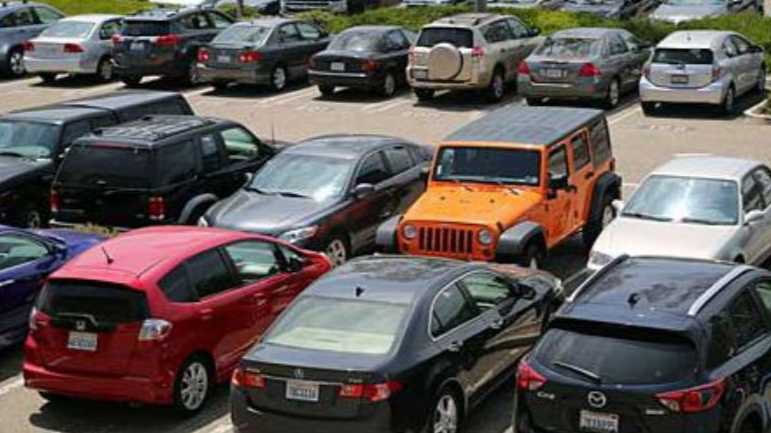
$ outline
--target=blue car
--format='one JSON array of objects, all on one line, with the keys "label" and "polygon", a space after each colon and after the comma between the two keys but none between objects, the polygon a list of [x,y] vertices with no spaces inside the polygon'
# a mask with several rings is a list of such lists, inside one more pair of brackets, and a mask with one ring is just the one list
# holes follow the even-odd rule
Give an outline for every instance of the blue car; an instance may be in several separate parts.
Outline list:
[{"label": "blue car", "polygon": [[29,315],[35,299],[47,276],[62,266],[66,261],[104,240],[101,236],[64,230],[26,230],[0,225],[0,349],[23,341],[26,335]]}]

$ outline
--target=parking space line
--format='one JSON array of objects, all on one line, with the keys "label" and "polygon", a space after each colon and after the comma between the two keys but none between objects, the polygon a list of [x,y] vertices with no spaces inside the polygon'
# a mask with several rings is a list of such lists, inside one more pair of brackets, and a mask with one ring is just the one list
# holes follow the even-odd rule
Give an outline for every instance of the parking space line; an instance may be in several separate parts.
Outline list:
[{"label": "parking space line", "polygon": [[641,106],[634,104],[628,108],[616,114],[609,119],[608,120],[608,124],[611,125],[615,124],[635,114],[642,112]]},{"label": "parking space line", "polygon": [[22,387],[24,384],[23,378],[20,374],[15,377],[6,381],[4,384],[0,386],[0,397]]},{"label": "parking space line", "polygon": [[397,101],[391,101],[391,103],[378,107],[368,111],[368,112],[373,113],[377,113],[384,112],[396,107],[412,103],[412,99],[405,99]]},{"label": "parking space line", "polygon": [[318,90],[314,87],[310,88],[296,91],[272,97],[259,101],[259,104],[264,105],[278,105],[297,99],[315,94]]},{"label": "parking space line", "polygon": [[29,78],[27,79],[10,81],[10,82],[0,84],[0,88],[12,87],[21,85],[25,85],[32,84],[38,81],[40,79],[38,78]]}]

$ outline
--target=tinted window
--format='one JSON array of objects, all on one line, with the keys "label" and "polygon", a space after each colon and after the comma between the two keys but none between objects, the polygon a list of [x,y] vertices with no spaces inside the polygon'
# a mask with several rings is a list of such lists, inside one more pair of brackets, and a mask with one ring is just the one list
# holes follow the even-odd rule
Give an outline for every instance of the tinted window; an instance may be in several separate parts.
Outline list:
[{"label": "tinted window", "polygon": [[576,373],[577,368],[599,377],[603,384],[635,385],[669,383],[684,380],[693,376],[698,367],[698,359],[696,350],[690,342],[677,336],[653,330],[636,330],[632,328],[615,329],[591,323],[586,325],[576,324],[567,329],[554,328],[548,331],[534,349],[534,356],[537,362],[561,374],[568,375],[579,380],[587,380],[586,376]]},{"label": "tinted window", "polygon": [[40,21],[44,24],[50,24],[55,22],[62,18],[63,16],[57,12],[49,8],[43,7],[35,7],[34,9]]},{"label": "tinted window", "polygon": [[564,145],[560,145],[550,150],[549,154],[548,169],[550,177],[558,177],[568,175],[567,154]]},{"label": "tinted window", "polygon": [[192,284],[200,298],[204,298],[208,296],[215,295],[228,290],[235,286],[233,279],[222,258],[217,250],[211,250],[200,254],[191,258],[186,261],[186,265],[190,278]]},{"label": "tinted window", "polygon": [[301,40],[301,37],[295,25],[293,24],[284,24],[279,29],[279,33],[281,42],[296,42]]},{"label": "tinted window", "polygon": [[503,278],[497,275],[482,273],[476,273],[465,277],[460,281],[469,294],[472,300],[480,310],[485,310],[496,306],[508,300],[512,300],[512,292],[510,283]]},{"label": "tinted window", "polygon": [[88,281],[68,280],[51,280],[42,291],[36,305],[37,309],[49,315],[55,317],[62,313],[89,315],[95,318],[98,322],[119,323],[128,323],[142,321],[148,317],[148,309],[145,295],[142,292],[111,284]]},{"label": "tinted window", "polygon": [[771,312],[771,281],[766,280],[755,284],[755,290],[758,294],[761,300],[763,305],[770,314]]},{"label": "tinted window", "polygon": [[762,192],[760,184],[751,176],[747,176],[742,183],[742,199],[744,212],[746,213],[752,210],[760,210],[764,209],[764,205]]},{"label": "tinted window", "polygon": [[375,185],[389,178],[389,174],[382,158],[382,154],[378,152],[365,158],[359,168],[355,183],[357,185],[366,183]]},{"label": "tinted window", "polygon": [[348,31],[345,31],[336,36],[331,42],[328,47],[329,50],[352,51],[361,51],[365,52],[378,50],[378,44],[380,40],[380,33],[374,34],[356,29]]},{"label": "tinted window", "polygon": [[403,147],[398,147],[385,150],[385,154],[389,162],[392,172],[397,174],[404,172],[413,166],[412,158],[407,148]]},{"label": "tinted window", "polygon": [[205,135],[200,138],[202,158],[203,168],[204,172],[211,172],[220,168],[220,158],[219,149],[216,136],[209,134],[211,135]]},{"label": "tinted window", "polygon": [[391,50],[399,50],[406,49],[410,44],[402,32],[397,30],[386,33],[386,39],[388,46]]},{"label": "tinted window", "polygon": [[81,145],[75,144],[67,153],[57,175],[57,181],[64,184],[97,187],[142,188],[148,188],[152,183],[149,174],[153,172],[151,168],[151,153],[146,149],[138,149],[108,145]]},{"label": "tinted window", "polygon": [[243,128],[239,127],[234,127],[221,131],[221,132],[228,158],[231,163],[236,162],[253,160],[259,156],[259,141]]},{"label": "tinted window", "polygon": [[432,336],[437,337],[445,333],[450,331],[476,317],[477,313],[473,306],[469,302],[458,286],[454,285],[440,293],[433,304],[431,322],[431,332]]},{"label": "tinted window", "polygon": [[121,30],[121,34],[125,36],[156,36],[168,34],[170,33],[170,27],[169,22],[163,21],[154,21],[128,20],[123,23]]},{"label": "tinted window", "polygon": [[456,180],[476,182],[507,183],[530,185],[535,185],[539,184],[540,162],[540,153],[536,151],[500,148],[470,147],[445,147],[440,150],[434,176],[434,180]]},{"label": "tinted window", "polygon": [[487,28],[483,30],[484,37],[489,43],[493,43],[505,41],[511,39],[512,35],[510,30],[505,20],[503,20],[490,24]]},{"label": "tinted window", "polygon": [[321,34],[320,30],[316,27],[310,24],[306,23],[298,23],[297,26],[299,32],[302,38],[308,40],[316,40],[320,38]]},{"label": "tinted window", "polygon": [[196,170],[196,160],[192,141],[188,141],[160,147],[157,152],[158,180],[159,185],[170,185],[186,181],[191,180],[195,174]]},{"label": "tinted window", "polygon": [[207,12],[208,16],[216,29],[226,29],[232,24],[232,20],[229,19],[220,14],[213,12]]},{"label": "tinted window", "polygon": [[707,49],[667,49],[659,48],[655,50],[653,58],[653,63],[676,64],[696,64],[709,65],[713,64],[713,54],[711,50]]},{"label": "tinted window", "polygon": [[574,160],[574,164],[577,170],[587,165],[590,161],[590,157],[589,153],[588,144],[585,139],[585,135],[582,133],[575,137],[571,141],[571,145],[573,150]]},{"label": "tinted window", "polygon": [[197,297],[191,287],[188,277],[187,271],[184,265],[181,265],[176,268],[166,275],[159,283],[160,287],[169,301],[173,302],[182,303],[197,302]]},{"label": "tinted window", "polygon": [[28,26],[36,24],[36,21],[34,17],[30,8],[22,8],[14,13],[15,18],[16,26]]},{"label": "tinted window", "polygon": [[710,338],[707,354],[707,368],[712,369],[718,367],[728,361],[737,349],[736,333],[730,318],[728,311],[724,310],[711,318],[709,322]]},{"label": "tinted window", "polygon": [[754,177],[757,182],[764,200],[765,205],[771,204],[771,173],[767,168],[763,167],[755,170],[754,173]]},{"label": "tinted window", "polygon": [[590,133],[590,143],[595,167],[596,166],[601,164],[610,159],[612,155],[610,141],[606,124],[603,120],[599,120],[595,124],[591,126]]},{"label": "tinted window", "polygon": [[0,153],[8,153],[37,158],[49,158],[57,145],[59,138],[59,127],[52,125],[40,123],[17,121],[0,121]]},{"label": "tinted window", "polygon": [[545,56],[561,58],[579,58],[595,56],[602,52],[602,41],[598,39],[577,38],[569,37],[557,37],[545,39],[541,45],[536,49],[535,54]]},{"label": "tinted window", "polygon": [[432,47],[440,43],[449,43],[460,48],[469,48],[473,47],[473,34],[469,29],[455,28],[443,28],[434,27],[422,29],[416,45],[420,47]]},{"label": "tinted window", "polygon": [[614,34],[609,39],[609,44],[610,54],[613,55],[623,54],[627,52],[628,49],[624,41],[619,34]]},{"label": "tinted window", "polygon": [[252,283],[269,276],[274,275],[280,272],[279,262],[277,258],[277,252],[273,244],[267,242],[251,241],[245,241],[227,245],[224,249],[234,264],[236,268],[238,276],[241,282],[247,284]]},{"label": "tinted window", "polygon": [[736,330],[736,337],[738,346],[742,347],[752,342],[752,341],[766,333],[765,327],[765,323],[750,292],[745,291],[736,298],[729,310],[733,325]]},{"label": "tinted window", "polygon": [[48,250],[43,244],[25,237],[13,235],[0,235],[0,270],[6,269],[26,263],[35,261],[49,254]]}]

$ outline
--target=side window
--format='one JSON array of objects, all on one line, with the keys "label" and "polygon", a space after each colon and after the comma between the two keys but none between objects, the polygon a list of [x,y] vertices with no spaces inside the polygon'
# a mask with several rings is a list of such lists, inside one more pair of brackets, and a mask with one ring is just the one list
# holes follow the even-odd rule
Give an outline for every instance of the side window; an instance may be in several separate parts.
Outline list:
[{"label": "side window", "polygon": [[618,55],[626,53],[628,50],[626,44],[619,34],[612,34],[609,39],[609,49],[611,55]]},{"label": "side window", "polygon": [[640,40],[632,34],[627,32],[623,32],[622,36],[628,48],[632,51],[639,51],[642,44]]},{"label": "side window", "polygon": [[71,145],[76,139],[81,137],[87,134],[91,130],[90,121],[88,120],[81,120],[69,124],[65,126],[62,138],[62,143],[66,146]]},{"label": "side window", "polygon": [[434,338],[438,337],[445,333],[450,331],[476,317],[477,312],[457,285],[452,285],[439,294],[434,303],[431,318],[431,333]]},{"label": "side window", "polygon": [[745,214],[752,210],[762,210],[765,208],[759,183],[751,176],[747,176],[742,183],[742,197],[744,212]]},{"label": "side window", "polygon": [[757,168],[753,174],[758,184],[766,206],[771,205],[771,171],[765,167]]},{"label": "side window", "polygon": [[242,284],[250,284],[272,275],[279,273],[280,269],[276,247],[272,244],[267,242],[253,241],[244,241],[225,246],[224,249],[236,267],[237,274]]},{"label": "side window", "polygon": [[483,33],[486,40],[490,43],[495,43],[505,41],[511,39],[512,37],[511,33],[507,24],[505,20],[501,20],[491,24],[487,26]]},{"label": "side window", "polygon": [[51,24],[63,18],[63,16],[57,12],[49,8],[43,7],[35,7],[35,12],[37,16],[41,23],[46,24]]},{"label": "side window", "polygon": [[304,257],[300,254],[294,250],[290,248],[283,245],[278,245],[278,248],[283,256],[286,262],[291,262],[292,260],[303,261]]},{"label": "side window", "polygon": [[765,280],[759,282],[755,284],[754,288],[759,298],[760,298],[764,308],[771,314],[771,280]]},{"label": "side window", "polygon": [[235,285],[232,276],[227,267],[218,250],[210,250],[192,257],[186,261],[186,265],[189,275],[191,283],[199,297],[202,298],[218,294],[233,288]]},{"label": "side window", "polygon": [[743,291],[733,302],[729,310],[732,322],[736,330],[737,345],[740,348],[750,343],[765,333],[763,316],[762,317],[754,299],[749,291]]},{"label": "side window", "polygon": [[208,21],[206,19],[202,14],[198,13],[193,13],[181,18],[180,21],[183,27],[188,30],[196,31],[206,29],[209,27]]},{"label": "side window", "polygon": [[530,32],[528,28],[518,20],[510,17],[507,21],[510,28],[512,34],[515,39],[525,38],[530,36]]},{"label": "side window", "polygon": [[214,27],[215,28],[220,30],[228,28],[232,25],[232,21],[223,16],[218,13],[214,12],[208,12],[208,15]]},{"label": "side window", "polygon": [[284,43],[288,43],[301,41],[301,37],[295,25],[293,24],[283,24],[279,29],[280,42]]},{"label": "side window", "polygon": [[0,236],[0,269],[5,269],[16,266],[35,261],[49,254],[48,249],[42,244],[34,240],[25,237],[12,235]]},{"label": "side window", "polygon": [[177,267],[160,280],[159,286],[169,301],[177,303],[189,303],[198,301],[196,294],[192,290],[185,265],[184,264]]},{"label": "side window", "polygon": [[726,56],[731,57],[735,57],[738,53],[737,47],[734,45],[733,41],[729,38],[724,41],[722,48]]},{"label": "side window", "polygon": [[111,39],[113,35],[120,32],[121,25],[120,21],[114,20],[116,21],[108,21],[102,25],[99,32],[99,36],[101,40],[107,40]]},{"label": "side window", "polygon": [[11,28],[16,26],[16,24],[15,17],[13,13],[9,13],[4,16],[5,17],[0,18],[0,28]]},{"label": "side window", "polygon": [[732,36],[731,39],[735,46],[739,55],[743,55],[748,53],[750,50],[750,44],[745,40],[737,36]]},{"label": "side window", "polygon": [[408,48],[410,44],[404,35],[400,30],[396,30],[386,33],[386,42],[389,49],[395,51],[402,50]]},{"label": "side window", "polygon": [[317,40],[321,38],[321,33],[319,29],[313,25],[306,23],[298,23],[297,27],[302,38],[306,40]]},{"label": "side window", "polygon": [[214,135],[205,135],[200,138],[203,171],[208,173],[219,169],[221,165],[221,161],[217,139]]},{"label": "side window", "polygon": [[158,182],[162,185],[171,185],[183,182],[189,180],[194,176],[196,169],[195,153],[193,151],[193,143],[189,141],[178,143],[160,147],[157,152],[158,164],[160,170]]},{"label": "side window", "polygon": [[587,165],[590,161],[590,156],[588,147],[588,143],[586,141],[585,134],[583,132],[572,138],[570,143],[573,151],[574,159],[574,165],[576,170],[580,169]]},{"label": "side window", "polygon": [[26,26],[35,25],[36,21],[32,14],[32,10],[29,8],[23,8],[18,10],[14,13],[15,17],[16,26]]},{"label": "side window", "polygon": [[711,335],[707,355],[707,368],[712,369],[718,367],[728,361],[734,354],[737,350],[736,332],[731,321],[730,315],[728,310],[724,310],[711,318],[709,325]]},{"label": "side window", "polygon": [[247,131],[240,127],[232,127],[221,132],[227,154],[228,160],[232,163],[252,160],[257,158],[260,154],[260,150],[259,146],[260,142]]},{"label": "side window", "polygon": [[355,184],[357,185],[366,183],[375,185],[389,178],[389,174],[383,160],[381,152],[377,152],[377,153],[370,155],[364,159],[358,171]]},{"label": "side window", "polygon": [[391,169],[394,174],[398,174],[408,170],[414,165],[412,158],[407,148],[401,146],[388,149],[384,152],[387,158]]},{"label": "side window", "polygon": [[548,169],[550,178],[555,177],[559,177],[568,175],[567,157],[564,145],[559,145],[556,147],[551,149],[549,153],[549,164]]},{"label": "side window", "polygon": [[483,311],[497,306],[512,298],[512,292],[510,283],[503,278],[494,274],[480,273],[475,273],[461,279],[461,282],[467,291],[479,310]]},{"label": "side window", "polygon": [[590,140],[591,152],[595,166],[602,164],[611,158],[611,147],[607,126],[604,120],[600,120],[590,127]]}]

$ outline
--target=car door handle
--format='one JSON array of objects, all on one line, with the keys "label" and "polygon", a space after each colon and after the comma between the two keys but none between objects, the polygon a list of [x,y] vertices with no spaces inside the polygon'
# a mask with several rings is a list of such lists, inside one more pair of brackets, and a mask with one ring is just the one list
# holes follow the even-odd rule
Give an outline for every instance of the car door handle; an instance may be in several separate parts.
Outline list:
[{"label": "car door handle", "polygon": [[0,283],[0,287],[3,287],[11,285],[15,283],[16,281],[12,279],[8,279],[10,280],[5,280],[1,282]]},{"label": "car door handle", "polygon": [[490,328],[494,330],[500,330],[502,329],[504,325],[504,322],[503,318],[500,318],[495,320],[490,323]]},{"label": "car door handle", "polygon": [[455,341],[450,343],[447,349],[449,352],[453,353],[457,353],[461,351],[463,347],[463,342],[459,341]]},{"label": "car door handle", "polygon": [[213,309],[208,308],[206,309],[199,310],[199,315],[202,321],[208,321],[212,320],[213,316]]}]

